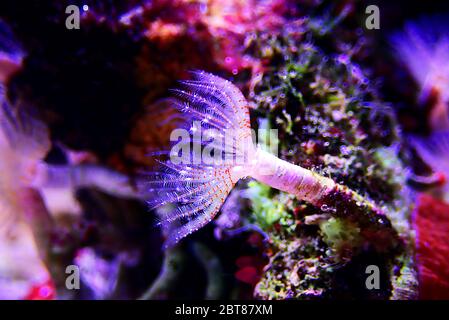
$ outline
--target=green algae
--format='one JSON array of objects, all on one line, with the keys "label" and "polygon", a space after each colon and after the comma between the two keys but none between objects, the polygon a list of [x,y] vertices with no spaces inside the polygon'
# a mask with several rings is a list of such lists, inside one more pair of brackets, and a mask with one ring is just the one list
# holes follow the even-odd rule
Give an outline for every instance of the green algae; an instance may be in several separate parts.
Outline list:
[{"label": "green algae", "polygon": [[[248,184],[254,222],[268,235],[267,254],[270,260],[255,291],[255,297],[266,299],[343,297],[388,298],[414,298],[416,294],[416,275],[413,258],[413,235],[410,224],[412,201],[410,193],[406,192],[405,171],[395,147],[401,137],[393,113],[379,95],[375,83],[366,76],[367,71],[351,61],[351,56],[343,51],[326,52],[315,43],[319,41],[310,29],[308,20],[285,27],[278,35],[259,33],[247,40],[247,53],[264,61],[264,70],[249,95],[257,119],[267,119],[273,128],[279,129],[279,150],[281,158],[333,179],[344,187],[332,194],[328,205],[318,208],[255,182]],[[382,272],[383,286],[376,291],[365,288],[365,267],[372,264],[378,265]],[[349,270],[358,270],[356,274]]]}]

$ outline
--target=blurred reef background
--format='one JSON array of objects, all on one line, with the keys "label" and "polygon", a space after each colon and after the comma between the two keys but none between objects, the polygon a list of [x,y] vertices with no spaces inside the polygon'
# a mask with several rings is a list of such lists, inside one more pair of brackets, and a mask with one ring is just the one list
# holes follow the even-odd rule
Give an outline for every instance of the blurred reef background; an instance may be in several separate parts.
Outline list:
[{"label": "blurred reef background", "polygon": [[[5,96],[13,107],[37,116],[46,126],[51,145],[43,161],[55,166],[95,165],[106,176],[124,175],[138,195],[141,175],[155,165],[148,152],[167,148],[170,133],[182,116],[172,109],[166,99],[177,80],[189,78],[188,70],[201,69],[227,78],[240,88],[250,103],[252,128],[278,128],[280,157],[333,179],[377,204],[387,214],[381,219],[369,214],[369,208],[350,207],[336,201],[335,206],[317,208],[255,181],[242,182],[232,191],[216,220],[164,253],[162,249],[163,234],[156,224],[156,216],[138,196],[120,195],[113,184],[107,188],[83,186],[29,191],[25,198],[30,207],[8,229],[0,246],[0,298],[15,299],[405,299],[449,297],[448,258],[449,205],[445,201],[443,183],[408,141],[409,135],[427,135],[431,129],[426,125],[432,106],[423,108],[416,99],[417,85],[405,67],[394,56],[388,37],[410,20],[448,10],[444,0],[412,5],[407,1],[245,0],[21,1],[0,1],[1,28],[7,28],[21,58],[16,69],[4,73]],[[66,7],[73,4],[90,8],[81,12],[80,30],[65,29]],[[72,263],[81,267],[81,290],[66,290],[66,267]],[[374,3],[380,7],[381,30],[365,29],[366,7]],[[366,267],[376,264],[381,272],[380,290],[366,289]]]}]

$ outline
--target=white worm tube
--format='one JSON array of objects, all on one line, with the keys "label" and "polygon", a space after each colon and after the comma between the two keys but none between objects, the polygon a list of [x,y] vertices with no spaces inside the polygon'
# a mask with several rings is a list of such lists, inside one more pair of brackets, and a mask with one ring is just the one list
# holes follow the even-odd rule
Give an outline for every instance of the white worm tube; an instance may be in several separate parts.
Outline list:
[{"label": "white worm tube", "polygon": [[103,167],[92,165],[51,165],[41,162],[36,165],[33,179],[29,185],[38,188],[68,188],[95,187],[109,194],[123,197],[136,198],[140,196],[139,192],[133,187],[129,178],[125,175]]},{"label": "white worm tube", "polygon": [[336,184],[332,179],[324,177],[307,169],[301,167],[290,163],[279,158],[257,147],[255,156],[250,169],[250,175],[257,180],[279,190],[293,194],[299,199],[303,200],[315,205],[320,205],[323,198],[336,188]]}]

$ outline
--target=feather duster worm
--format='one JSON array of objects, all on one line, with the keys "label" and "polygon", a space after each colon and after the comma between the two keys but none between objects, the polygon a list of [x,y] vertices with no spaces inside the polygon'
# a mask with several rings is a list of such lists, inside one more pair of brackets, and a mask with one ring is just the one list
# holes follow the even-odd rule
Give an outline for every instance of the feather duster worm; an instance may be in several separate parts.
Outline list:
[{"label": "feather duster worm", "polygon": [[19,194],[22,187],[30,184],[33,178],[37,163],[45,156],[50,147],[50,143],[45,126],[41,123],[33,118],[29,117],[19,110],[13,110],[4,95],[3,87],[0,86],[0,170],[2,173],[0,176],[0,208],[2,219],[9,219],[17,215],[17,212],[22,212],[18,208],[19,202]]},{"label": "feather duster worm", "polygon": [[436,178],[431,176],[431,181],[436,180],[437,184],[441,185],[445,184],[446,190],[449,186],[447,184],[447,179],[449,176],[449,130],[442,131],[437,131],[430,134],[432,135],[425,137],[414,136],[409,140],[418,153],[422,160],[429,165],[436,174]]},{"label": "feather duster worm", "polygon": [[418,152],[425,162],[432,165],[433,169],[440,172],[449,173],[449,131],[439,131],[434,133],[430,137],[424,138],[414,137],[414,142],[413,143]]},{"label": "feather duster worm", "polygon": [[[19,207],[20,201],[19,193],[22,187],[29,185],[33,177],[37,162],[44,158],[50,147],[50,142],[46,126],[41,122],[26,114],[21,106],[12,106],[6,95],[6,89],[3,84],[9,77],[14,72],[20,68],[24,54],[20,47],[15,40],[11,31],[7,25],[0,21],[0,169],[1,173],[0,178],[0,217],[3,222],[17,218],[18,213],[22,211]],[[6,223],[2,223],[1,226],[6,226]]]},{"label": "feather duster worm", "polygon": [[[359,207],[370,208],[364,212],[373,212],[377,216],[384,216],[376,206],[342,185],[338,185],[331,179],[317,174],[309,170],[280,159],[254,144],[250,124],[248,104],[240,90],[230,82],[217,76],[204,72],[193,72],[194,80],[181,82],[182,89],[172,90],[177,97],[173,102],[175,106],[185,113],[189,124],[188,130],[194,146],[190,149],[190,141],[184,142],[181,148],[176,143],[169,153],[163,153],[171,157],[160,162],[160,170],[150,174],[151,178],[147,183],[148,190],[152,193],[154,200],[148,201],[153,208],[172,203],[172,208],[160,210],[160,222],[165,229],[167,237],[166,245],[170,247],[186,236],[201,228],[213,219],[233,187],[242,178],[251,177],[279,190],[294,194],[297,198],[318,206],[326,205],[334,206],[336,197]],[[212,145],[214,160],[206,159],[204,155]],[[200,130],[204,130],[206,138],[196,135]],[[178,157],[180,151],[184,152],[180,161]],[[216,139],[209,139],[211,135]]]},{"label": "feather duster worm", "polygon": [[404,31],[393,36],[392,42],[398,52],[398,59],[405,64],[420,87],[420,103],[431,106],[428,122],[432,133],[427,137],[420,137],[414,136],[410,138],[410,142],[424,161],[436,172],[449,176],[449,164],[448,160],[449,152],[449,25],[446,17],[435,17],[431,20],[427,19],[416,23],[408,23]]},{"label": "feather duster worm", "polygon": [[0,82],[4,82],[10,75],[18,69],[22,62],[24,55],[22,50],[15,40],[9,27],[4,23],[0,20]]},{"label": "feather duster worm", "polygon": [[446,18],[437,18],[425,20],[420,23],[408,23],[403,32],[395,34],[392,38],[392,44],[396,48],[398,59],[405,64],[420,87],[420,100],[422,103],[429,100],[433,100],[433,105],[430,117],[430,126],[435,130],[449,129],[449,116],[448,112],[449,94],[449,25]]}]

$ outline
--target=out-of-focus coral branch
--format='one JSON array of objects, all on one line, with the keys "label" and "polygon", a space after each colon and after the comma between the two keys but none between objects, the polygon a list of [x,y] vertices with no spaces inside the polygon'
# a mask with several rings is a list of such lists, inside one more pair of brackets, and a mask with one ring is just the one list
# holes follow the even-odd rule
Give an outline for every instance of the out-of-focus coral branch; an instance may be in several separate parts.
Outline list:
[{"label": "out-of-focus coral branch", "polygon": [[193,249],[196,255],[200,261],[205,270],[206,270],[208,283],[205,296],[205,299],[211,300],[222,299],[224,292],[224,287],[223,270],[219,258],[214,254],[212,250],[202,243],[197,242],[193,244]]},{"label": "out-of-focus coral branch", "polygon": [[185,253],[179,246],[166,250],[165,256],[161,271],[157,278],[153,283],[149,289],[141,296],[140,300],[152,300],[156,299],[159,300],[168,298],[171,291],[175,287],[186,259]]},{"label": "out-of-focus coral branch", "polygon": [[[41,258],[48,269],[57,292],[57,298],[62,299],[67,299],[73,297],[73,292],[67,290],[66,285],[66,275],[65,271],[67,266],[72,264],[74,252],[76,246],[76,242],[69,238],[63,238],[61,234],[61,229],[57,232],[55,224],[51,216],[47,210],[40,194],[38,190],[27,187],[19,189],[18,195],[20,204],[23,210],[25,220],[30,227],[35,240],[38,251]],[[54,238],[58,235],[58,239]]]}]

